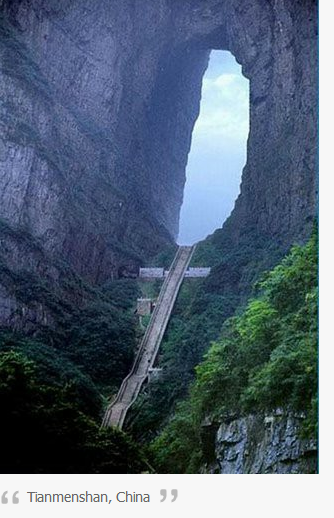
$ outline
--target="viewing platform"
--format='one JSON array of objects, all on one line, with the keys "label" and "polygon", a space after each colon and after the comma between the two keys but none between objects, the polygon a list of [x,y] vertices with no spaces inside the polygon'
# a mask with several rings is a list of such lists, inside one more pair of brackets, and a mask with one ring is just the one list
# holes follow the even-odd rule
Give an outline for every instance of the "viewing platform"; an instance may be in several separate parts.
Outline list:
[{"label": "viewing platform", "polygon": [[[145,280],[164,279],[169,275],[169,270],[165,270],[164,268],[156,267],[152,267],[148,268],[139,268],[139,278]],[[189,267],[184,274],[184,278],[204,278],[208,276],[211,271],[211,267]]]}]

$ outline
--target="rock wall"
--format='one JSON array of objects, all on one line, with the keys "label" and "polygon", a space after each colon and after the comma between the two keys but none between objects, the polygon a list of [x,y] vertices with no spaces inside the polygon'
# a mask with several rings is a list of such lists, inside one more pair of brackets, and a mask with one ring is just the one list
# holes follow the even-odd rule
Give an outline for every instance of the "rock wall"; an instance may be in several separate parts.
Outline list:
[{"label": "rock wall", "polygon": [[[244,169],[240,196],[224,230],[236,247],[250,227],[260,234],[285,244],[304,239],[309,233],[316,202],[316,125],[317,29],[316,1],[309,0],[152,0],[0,0],[1,51],[0,108],[0,218],[38,239],[48,254],[62,258],[78,273],[94,283],[135,269],[145,259],[176,238],[192,129],[198,114],[202,79],[211,48],[230,50],[242,65],[243,72],[250,80],[250,128],[247,165]],[[38,270],[38,258],[29,268]],[[4,262],[9,259],[3,251]]]},{"label": "rock wall", "polygon": [[208,473],[237,474],[308,474],[317,472],[317,446],[316,441],[301,438],[303,415],[291,414],[279,410],[271,415],[251,415],[243,418],[235,419],[227,423],[221,423],[214,436],[214,456],[215,460],[211,465],[202,470]]},{"label": "rock wall", "polygon": [[[112,277],[132,274],[144,260],[172,242],[176,238],[192,130],[199,111],[202,79],[211,49],[230,50],[242,66],[243,73],[250,81],[250,128],[246,166],[243,172],[240,196],[222,231],[235,250],[250,232],[284,248],[296,241],[304,241],[309,234],[316,209],[317,85],[317,1],[311,0],[0,0],[0,323],[32,332],[37,325],[52,325],[53,294],[58,292],[66,313],[66,302],[71,296],[74,304],[80,304],[80,280],[75,279],[75,289],[68,290],[68,268],[94,284]],[[298,435],[300,416],[257,415],[221,424],[213,442],[214,464],[206,471],[226,473],[276,473],[315,472],[316,461],[313,443],[301,440]]]}]

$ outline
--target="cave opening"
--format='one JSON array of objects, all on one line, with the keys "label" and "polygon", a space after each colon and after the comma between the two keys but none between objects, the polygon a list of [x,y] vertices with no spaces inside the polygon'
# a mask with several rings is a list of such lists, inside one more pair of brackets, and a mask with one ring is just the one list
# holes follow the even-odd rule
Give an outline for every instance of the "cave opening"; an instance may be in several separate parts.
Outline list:
[{"label": "cave opening", "polygon": [[211,50],[209,64],[203,78],[200,111],[193,130],[191,146],[186,171],[186,181],[183,202],[180,215],[179,235],[177,241],[181,245],[192,244],[201,240],[221,226],[232,210],[239,191],[242,170],[246,162],[246,147],[249,130],[249,80],[242,74],[241,67],[229,51]]}]

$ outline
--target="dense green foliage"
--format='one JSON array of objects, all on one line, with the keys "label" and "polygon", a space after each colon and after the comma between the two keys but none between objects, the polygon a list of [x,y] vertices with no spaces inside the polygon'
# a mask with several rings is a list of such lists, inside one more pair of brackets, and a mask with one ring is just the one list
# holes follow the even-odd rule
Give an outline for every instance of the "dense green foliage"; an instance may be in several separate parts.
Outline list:
[{"label": "dense green foliage", "polygon": [[[302,249],[297,247],[288,258],[257,286],[262,295],[251,302],[244,313],[225,322],[221,340],[222,324],[250,294],[249,283],[269,260],[275,261],[276,252],[272,250],[261,255],[258,240],[248,241],[239,247],[232,258],[219,242],[213,244],[215,234],[199,248],[194,264],[214,266],[212,276],[201,281],[188,279],[184,282],[158,358],[164,374],[160,380],[150,383],[135,404],[126,424],[136,441],[147,442],[166,424],[178,401],[185,397],[197,370],[197,380],[192,389],[190,403],[187,399],[179,408],[174,419],[154,444],[154,460],[160,471],[195,472],[204,455],[199,436],[200,423],[207,411],[217,418],[227,412],[246,412],[254,408],[264,409],[286,400],[287,392],[291,395],[290,407],[308,410],[305,432],[314,433],[314,415],[317,407],[314,398],[308,407],[302,404],[305,394],[314,395],[314,387],[307,382],[314,373],[314,337],[309,336],[309,348],[303,333],[316,312],[317,303],[314,289],[304,294],[308,271],[310,286],[314,280],[314,274],[303,261]],[[18,429],[26,429],[21,449],[17,449],[12,460],[13,471],[58,472],[128,472],[145,469],[141,455],[134,455],[134,465],[127,454],[134,446],[125,436],[99,430],[104,396],[115,393],[121,381],[130,369],[139,332],[134,315],[135,301],[141,291],[143,295],[156,297],[161,283],[138,283],[124,279],[93,287],[71,271],[66,264],[50,262],[39,243],[24,229],[14,228],[0,220],[0,232],[26,259],[27,266],[38,258],[46,268],[43,276],[29,269],[13,270],[9,259],[0,251],[0,281],[6,290],[34,319],[25,318],[25,327],[20,336],[7,329],[0,330],[0,351],[5,359],[2,368],[6,379],[8,354],[20,355],[15,360],[22,366],[14,370],[13,381],[27,361],[26,383],[37,393],[30,399],[28,388],[18,403],[14,390],[4,386],[1,399],[6,398],[6,420],[2,432],[10,445],[17,440]],[[173,256],[172,247],[156,261],[166,266]],[[41,449],[35,456],[23,455],[24,444],[29,453],[31,444]],[[201,363],[210,343],[218,339],[203,364],[196,368]],[[223,383],[232,386],[225,399],[221,396]],[[294,345],[299,338],[306,345],[296,353]],[[3,471],[11,471],[10,460],[5,458]],[[51,442],[55,452],[54,457],[47,454]],[[307,376],[303,370],[308,361]],[[79,451],[86,452],[83,459]],[[284,376],[284,384],[279,381]]]},{"label": "dense green foliage", "polygon": [[[105,298],[113,296],[118,307],[97,298],[97,302],[67,314],[65,320],[59,319],[57,329],[43,328],[32,337],[25,337],[4,329],[0,333],[0,377],[2,381],[0,396],[2,411],[2,439],[11,452],[10,457],[2,456],[1,465],[2,472],[68,472],[119,473],[136,472],[147,469],[139,449],[123,434],[113,431],[100,430],[100,426],[103,410],[103,394],[108,395],[116,391],[119,384],[131,366],[135,341],[135,328],[132,314],[133,296],[138,293],[135,283],[127,291],[127,281],[116,281],[103,289]],[[121,290],[124,295],[121,300],[116,297]]]},{"label": "dense green foliage", "polygon": [[[109,392],[118,386],[129,370],[133,360],[133,353],[135,342],[135,320],[131,312],[137,292],[137,288],[135,282],[121,281],[114,281],[113,286],[105,294],[109,296],[109,300],[98,299],[85,307],[74,312],[63,324],[63,335],[58,346],[69,356],[69,358],[91,376],[94,382],[105,391]],[[122,300],[116,287],[125,290]],[[130,288],[131,292],[127,294],[126,288]]]},{"label": "dense green foliage", "polygon": [[153,444],[152,450],[158,472],[176,473],[194,472],[205,459],[201,444],[200,430],[203,419],[207,416],[218,421],[230,416],[256,411],[269,411],[282,406],[286,409],[306,412],[304,433],[310,436],[316,436],[317,399],[317,241],[315,234],[305,247],[295,246],[286,258],[257,284],[258,295],[250,301],[244,311],[226,321],[219,339],[213,343],[203,361],[196,369],[196,380],[192,385],[189,398],[179,405],[174,417]]},{"label": "dense green foliage", "polygon": [[148,468],[138,449],[126,435],[116,430],[100,429],[99,423],[88,413],[83,411],[81,404],[77,401],[78,387],[75,379],[66,383],[47,383],[41,380],[40,367],[23,353],[12,351],[0,353],[0,391],[2,418],[2,441],[5,446],[1,456],[1,473],[64,473],[137,473]]},{"label": "dense green foliage", "polygon": [[[159,356],[159,365],[163,370],[163,376],[156,382],[150,383],[146,393],[142,393],[128,417],[127,425],[136,439],[145,443],[155,435],[168,419],[176,404],[180,399],[184,398],[195,375],[195,368],[201,361],[211,342],[219,337],[223,322],[234,313],[236,309],[246,304],[248,298],[252,293],[252,285],[263,271],[277,264],[284,254],[284,245],[265,236],[260,237],[249,229],[236,248],[231,241],[220,229],[204,241],[198,244],[191,262],[191,266],[212,266],[212,273],[208,278],[201,280],[188,279],[184,281],[162,344]],[[166,254],[158,256],[155,263],[166,267],[165,258],[172,260],[171,249],[167,249]]]},{"label": "dense green foliage", "polygon": [[[24,228],[14,228],[1,219],[0,224],[0,240],[4,239],[5,244],[0,251],[0,283],[17,302],[17,311],[12,314],[13,326],[0,329],[0,353],[1,359],[0,376],[3,382],[0,397],[3,414],[1,437],[11,453],[10,457],[2,456],[1,464],[2,472],[134,472],[145,469],[141,455],[129,438],[123,434],[99,430],[106,397],[116,392],[121,381],[131,367],[137,337],[136,320],[134,314],[135,302],[140,290],[135,281],[124,279],[113,281],[99,287],[93,287],[77,275],[65,264],[49,259],[38,242]],[[6,253],[11,250],[11,246],[25,257],[24,268],[14,270]],[[28,266],[39,261],[45,266],[44,275],[39,274]],[[16,387],[22,387],[21,380],[24,376],[23,392],[19,395]],[[19,323],[24,311],[23,328]],[[14,327],[21,328],[20,333],[12,331]]]},{"label": "dense green foliage", "polygon": [[174,245],[167,246],[158,254],[149,261],[149,265],[151,266],[158,267],[162,267],[168,269],[172,263],[175,256],[175,254],[177,250],[177,245],[173,244]]},{"label": "dense green foliage", "polygon": [[94,417],[98,417],[101,411],[101,396],[90,376],[69,360],[67,356],[56,349],[36,339],[24,337],[16,333],[5,331],[0,333],[0,352],[6,354],[11,352],[24,357],[35,365],[35,379],[45,386],[50,386],[60,388],[71,384],[72,388],[72,399],[80,410]]},{"label": "dense green foliage", "polygon": [[21,242],[24,249],[30,248],[35,259],[38,253],[43,263],[47,265],[50,271],[57,269],[60,275],[55,280],[49,275],[42,276],[28,269],[14,270],[9,266],[9,262],[0,257],[0,282],[14,298],[33,314],[39,314],[42,306],[45,317],[39,322],[26,323],[25,334],[33,336],[44,344],[55,348],[89,375],[102,391],[109,393],[114,390],[127,373],[133,361],[133,353],[136,341],[136,321],[133,313],[136,299],[139,294],[139,289],[135,282],[127,279],[116,280],[99,287],[92,287],[63,264],[55,263],[48,264],[48,260],[28,232],[21,229],[13,229],[0,220],[0,233],[13,238],[17,247]]}]

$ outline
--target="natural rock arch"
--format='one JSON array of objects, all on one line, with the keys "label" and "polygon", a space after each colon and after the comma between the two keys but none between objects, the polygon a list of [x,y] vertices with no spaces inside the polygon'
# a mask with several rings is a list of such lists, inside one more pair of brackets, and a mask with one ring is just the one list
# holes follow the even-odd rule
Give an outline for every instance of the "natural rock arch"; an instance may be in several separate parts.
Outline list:
[{"label": "natural rock arch", "polygon": [[162,56],[150,108],[152,127],[152,143],[160,150],[155,154],[161,161],[158,170],[176,172],[167,157],[179,157],[177,180],[183,181],[186,155],[189,150],[192,127],[198,115],[201,83],[210,49],[229,50],[242,66],[243,73],[250,81],[250,131],[248,143],[247,163],[244,170],[240,196],[236,203],[236,207],[226,227],[231,227],[231,233],[236,240],[243,230],[254,226],[259,233],[275,236],[286,243],[305,238],[309,233],[315,212],[316,200],[316,147],[317,143],[316,120],[317,116],[316,103],[317,48],[316,43],[316,3],[312,1],[306,2],[264,2],[260,0],[249,3],[239,1],[229,2],[215,1],[197,2],[198,7],[189,9],[189,3],[178,18],[175,32],[178,36]]},{"label": "natural rock arch", "polygon": [[[24,224],[52,254],[60,254],[80,273],[96,282],[108,278],[124,265],[131,270],[140,260],[157,251],[176,236],[192,129],[198,113],[201,83],[210,49],[230,50],[242,66],[244,75],[250,80],[250,129],[247,164],[244,171],[240,195],[231,216],[223,228],[232,246],[251,230],[287,245],[308,235],[315,210],[316,190],[316,136],[317,16],[315,0],[200,0],[133,0],[96,2],[92,0],[76,2],[52,0],[43,5],[39,0],[1,0],[0,4],[12,39],[23,48],[18,63],[13,55],[15,45],[4,47],[5,63],[14,63],[30,74],[19,75],[9,67],[4,67],[2,79],[3,91],[4,141],[2,147],[1,216],[14,224]],[[14,111],[10,108],[13,97],[21,98]]]}]

